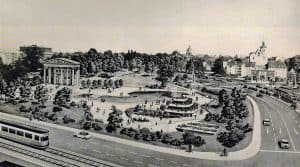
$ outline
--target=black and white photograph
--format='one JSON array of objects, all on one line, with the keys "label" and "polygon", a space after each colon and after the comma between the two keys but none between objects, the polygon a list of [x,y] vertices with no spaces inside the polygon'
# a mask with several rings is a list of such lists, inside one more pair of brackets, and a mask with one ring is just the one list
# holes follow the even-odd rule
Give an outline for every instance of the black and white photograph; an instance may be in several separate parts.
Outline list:
[{"label": "black and white photograph", "polygon": [[0,167],[300,167],[300,0],[51,0],[0,0]]}]

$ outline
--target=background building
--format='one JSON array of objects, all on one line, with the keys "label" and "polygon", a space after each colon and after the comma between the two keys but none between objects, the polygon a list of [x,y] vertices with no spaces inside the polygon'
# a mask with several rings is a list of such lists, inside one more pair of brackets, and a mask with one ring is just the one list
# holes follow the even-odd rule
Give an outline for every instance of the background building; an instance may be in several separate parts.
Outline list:
[{"label": "background building", "polygon": [[54,53],[52,52],[52,48],[44,47],[42,46],[33,45],[29,46],[22,46],[19,48],[20,52],[26,53],[27,50],[35,48],[35,49],[39,49],[42,53],[42,59],[46,59],[51,57]]},{"label": "background building", "polygon": [[255,63],[257,65],[255,66],[260,66],[262,69],[265,64],[266,64],[268,60],[267,55],[265,52],[266,52],[266,48],[267,48],[264,42],[262,42],[261,46],[254,52],[250,52],[249,55],[249,62]]},{"label": "background building", "polygon": [[[278,60],[276,60],[276,57],[272,57],[268,58],[266,54],[266,48],[267,48],[264,42],[262,42],[261,46],[255,51],[257,52],[250,52],[248,57],[243,59],[236,56],[235,58],[223,62],[223,66],[225,70],[227,75],[234,75],[238,77],[244,77],[251,78],[252,81],[260,82],[260,81],[264,82],[273,81],[282,81],[287,79],[287,68],[286,64],[282,61]],[[299,58],[299,64],[300,62],[300,56]]]},{"label": "background building", "polygon": [[24,53],[17,51],[15,52],[0,52],[0,57],[1,57],[4,64],[13,64],[19,59],[23,58],[25,55]]}]

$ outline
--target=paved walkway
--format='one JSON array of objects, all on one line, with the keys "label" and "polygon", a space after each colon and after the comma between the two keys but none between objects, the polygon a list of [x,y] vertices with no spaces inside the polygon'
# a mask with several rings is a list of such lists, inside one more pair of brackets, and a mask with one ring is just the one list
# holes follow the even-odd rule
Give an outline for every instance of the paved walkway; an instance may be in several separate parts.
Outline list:
[{"label": "paved walkway", "polygon": [[[242,150],[237,151],[233,152],[229,152],[229,156],[225,157],[220,156],[220,152],[194,152],[196,151],[190,153],[183,150],[176,149],[156,146],[154,145],[146,144],[138,142],[132,140],[128,140],[102,134],[96,133],[92,133],[93,137],[94,137],[109,141],[141,148],[159,152],[163,153],[176,155],[185,157],[202,159],[213,160],[231,161],[234,160],[244,160],[254,156],[259,152],[261,144],[261,123],[260,112],[257,104],[253,98],[247,96],[251,102],[253,107],[254,114],[254,118],[253,133],[251,143],[247,147]],[[41,122],[34,120],[31,122],[37,125],[41,125],[46,127],[50,127],[64,130],[74,132],[80,131],[77,129],[49,123],[45,122]],[[29,122],[27,118],[17,116],[3,113],[0,113],[0,115],[3,118],[10,119],[16,121],[22,121],[22,122],[26,121]]]}]

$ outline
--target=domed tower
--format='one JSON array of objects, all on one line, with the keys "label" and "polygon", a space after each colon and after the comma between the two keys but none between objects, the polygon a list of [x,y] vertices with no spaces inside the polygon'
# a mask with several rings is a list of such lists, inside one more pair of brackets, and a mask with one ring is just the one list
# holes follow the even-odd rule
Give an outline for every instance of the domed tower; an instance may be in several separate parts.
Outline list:
[{"label": "domed tower", "polygon": [[267,47],[266,46],[263,40],[261,47],[260,45],[260,52],[263,53],[265,52]]},{"label": "domed tower", "polygon": [[267,57],[265,51],[266,53],[266,48],[267,48],[265,44],[265,42],[262,42],[261,46],[254,52],[250,52],[249,55],[249,61],[255,63],[255,65],[261,68],[263,68],[267,63]]}]

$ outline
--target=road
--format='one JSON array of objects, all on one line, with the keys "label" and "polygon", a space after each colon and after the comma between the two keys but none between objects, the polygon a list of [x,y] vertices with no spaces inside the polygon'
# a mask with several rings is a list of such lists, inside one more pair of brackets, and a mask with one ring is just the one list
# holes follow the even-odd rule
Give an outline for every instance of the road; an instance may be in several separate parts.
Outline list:
[{"label": "road", "polygon": [[[276,99],[272,98],[265,96],[257,101],[259,106],[261,109],[261,113],[262,119],[267,118],[271,119],[271,126],[262,126],[262,143],[261,150],[290,151],[300,151],[300,114],[292,110],[292,108],[281,102]],[[288,139],[291,144],[291,148],[286,150],[281,150],[278,146],[278,140],[283,138]]]},{"label": "road", "polygon": [[[178,156],[149,150],[112,142],[96,138],[93,138],[89,140],[84,140],[73,137],[71,132],[63,130],[47,127],[50,131],[50,141],[51,139],[50,147],[54,147],[71,151],[118,164],[124,166],[137,167],[144,166],[148,167],[161,166],[165,167],[206,166],[222,166],[241,167],[239,166],[248,167],[256,166],[254,167],[286,167],[284,166],[293,167],[300,166],[300,119],[300,115],[292,110],[284,104],[276,100],[269,97],[264,97],[262,98],[256,98],[258,105],[260,109],[262,118],[270,118],[272,121],[272,125],[268,127],[262,126],[262,144],[260,152],[252,158],[241,161],[223,161],[203,160]],[[285,138],[291,141],[293,147],[288,150],[282,150],[278,148],[277,139]]]}]

